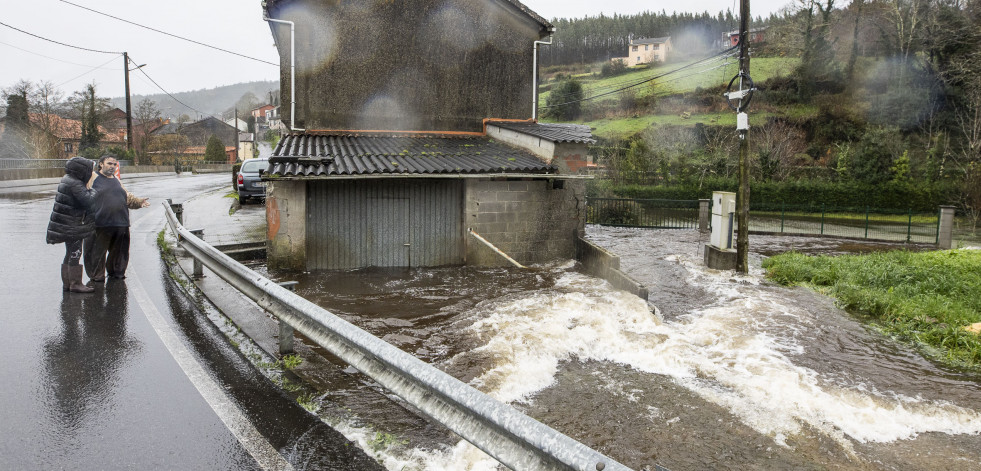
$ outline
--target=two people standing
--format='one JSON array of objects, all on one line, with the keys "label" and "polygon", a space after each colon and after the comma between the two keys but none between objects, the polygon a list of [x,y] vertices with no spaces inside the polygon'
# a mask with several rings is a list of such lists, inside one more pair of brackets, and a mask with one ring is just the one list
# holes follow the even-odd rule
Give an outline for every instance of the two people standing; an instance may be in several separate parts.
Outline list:
[{"label": "two people standing", "polygon": [[62,266],[63,290],[84,293],[95,291],[92,287],[82,283],[82,266],[79,262],[84,257],[84,268],[92,283],[105,281],[106,272],[111,277],[124,278],[128,263],[129,241],[129,209],[150,206],[146,198],[138,198],[128,193],[115,176],[118,161],[113,155],[105,155],[98,161],[96,173],[91,160],[78,157],[69,160],[66,164],[66,173],[58,187],[54,205],[47,230],[46,239],[48,244],[66,243],[66,253]]}]

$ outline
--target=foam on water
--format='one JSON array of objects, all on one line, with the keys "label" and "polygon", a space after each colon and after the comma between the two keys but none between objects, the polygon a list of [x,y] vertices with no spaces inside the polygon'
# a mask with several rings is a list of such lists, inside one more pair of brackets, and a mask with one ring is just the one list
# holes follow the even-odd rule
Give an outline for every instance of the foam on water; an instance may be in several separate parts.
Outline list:
[{"label": "foam on water", "polygon": [[[824,376],[815,371],[794,364],[787,355],[801,352],[796,338],[806,333],[809,319],[796,314],[794,306],[757,288],[760,279],[752,274],[738,278],[691,265],[692,280],[717,294],[718,301],[671,323],[664,323],[650,312],[646,304],[634,296],[612,290],[608,285],[576,273],[563,274],[554,289],[499,303],[469,328],[483,346],[461,355],[478,355],[491,359],[492,366],[473,381],[473,385],[504,402],[528,401],[535,393],[552,385],[561,362],[577,360],[617,363],[645,373],[665,375],[709,401],[729,409],[747,425],[783,444],[783,438],[800,433],[806,424],[851,449],[848,438],[861,442],[886,442],[916,437],[919,433],[981,434],[981,413],[949,403],[906,396]],[[778,337],[764,328],[778,322],[784,328]]]}]

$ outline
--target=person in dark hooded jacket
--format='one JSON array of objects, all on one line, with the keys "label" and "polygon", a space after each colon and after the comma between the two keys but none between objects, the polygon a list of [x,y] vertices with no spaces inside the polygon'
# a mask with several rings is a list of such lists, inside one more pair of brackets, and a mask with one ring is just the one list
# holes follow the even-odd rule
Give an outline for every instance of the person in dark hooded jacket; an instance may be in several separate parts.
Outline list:
[{"label": "person in dark hooded jacket", "polygon": [[58,187],[46,234],[47,244],[65,243],[66,253],[61,269],[61,274],[64,291],[87,293],[95,290],[82,283],[83,266],[79,264],[82,254],[82,240],[94,233],[94,221],[90,213],[95,204],[97,191],[92,188],[96,175],[93,161],[80,157],[74,157],[65,164],[66,173]]}]

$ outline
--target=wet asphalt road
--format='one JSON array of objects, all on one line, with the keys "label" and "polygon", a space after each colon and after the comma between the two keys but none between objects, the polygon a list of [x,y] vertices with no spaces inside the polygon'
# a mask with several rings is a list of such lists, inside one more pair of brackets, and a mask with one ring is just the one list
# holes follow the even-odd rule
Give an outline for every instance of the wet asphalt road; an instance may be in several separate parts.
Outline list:
[{"label": "wet asphalt road", "polygon": [[336,432],[321,423],[252,368],[203,315],[178,292],[166,274],[155,241],[165,222],[161,201],[170,197],[179,202],[228,183],[227,174],[173,176],[123,181],[134,194],[151,197],[151,208],[131,212],[131,258],[126,280],[113,280],[92,294],[62,293],[59,270],[65,246],[44,244],[44,233],[52,206],[55,184],[0,191],[0,242],[5,249],[0,271],[0,332],[0,469],[372,469],[378,466]]}]

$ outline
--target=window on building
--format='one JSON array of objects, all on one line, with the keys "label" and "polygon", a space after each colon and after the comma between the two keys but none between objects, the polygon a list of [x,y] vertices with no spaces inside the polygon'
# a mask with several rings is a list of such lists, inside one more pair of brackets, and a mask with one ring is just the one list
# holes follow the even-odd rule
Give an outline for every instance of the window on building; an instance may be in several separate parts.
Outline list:
[{"label": "window on building", "polygon": [[650,45],[645,45],[645,51],[649,50]]},{"label": "window on building", "polygon": [[69,154],[72,153],[73,149],[73,147],[72,143],[70,143],[66,142],[65,144],[64,142],[64,152]]},{"label": "window on building", "polygon": [[636,51],[635,52],[639,50],[639,47],[637,46],[633,46],[632,49],[632,51]]},{"label": "window on building", "polygon": [[638,64],[639,63],[641,62],[641,57],[639,56],[638,55],[636,59]]},{"label": "window on building", "polygon": [[655,50],[659,50],[659,45],[654,45],[653,48]]}]

